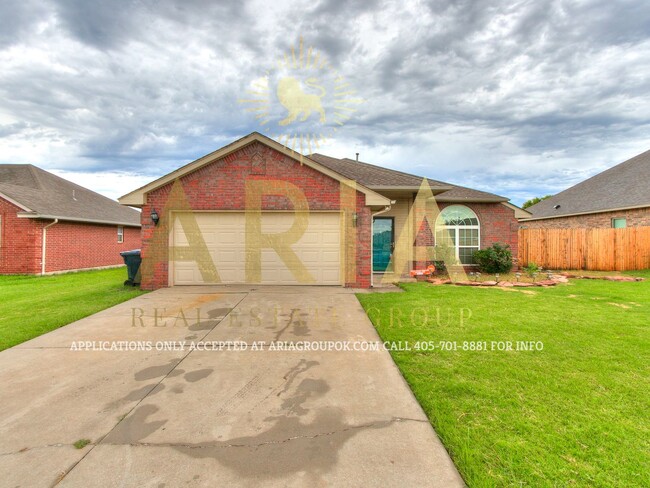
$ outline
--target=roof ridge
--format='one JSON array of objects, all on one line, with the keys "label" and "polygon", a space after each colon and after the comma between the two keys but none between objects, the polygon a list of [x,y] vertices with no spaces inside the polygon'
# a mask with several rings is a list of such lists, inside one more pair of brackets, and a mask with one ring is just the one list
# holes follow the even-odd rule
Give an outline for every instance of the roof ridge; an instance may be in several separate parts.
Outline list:
[{"label": "roof ridge", "polygon": [[644,152],[625,160],[610,167],[606,169],[596,173],[589,177],[551,196],[550,198],[555,198],[567,192],[574,190],[579,187],[583,187],[584,185],[601,177],[606,178],[612,171],[617,169],[624,165],[632,165],[637,163],[636,159],[650,153],[650,149]]},{"label": "roof ridge", "polygon": [[575,184],[530,207],[534,219],[545,219],[563,217],[579,212],[589,213],[606,209],[626,208],[640,204],[650,204],[650,200],[647,196],[641,182],[647,174],[646,168],[650,166],[650,149],[643,152],[598,172]]},{"label": "roof ridge", "polygon": [[403,171],[385,167],[363,161],[354,160],[349,158],[338,158],[330,156],[325,154],[319,153],[311,153],[318,156],[322,156],[340,161],[350,162],[351,163],[360,164],[387,171],[391,171],[405,176],[417,178],[422,179],[433,182],[446,184],[448,184],[442,181],[427,177],[405,172]]},{"label": "roof ridge", "polygon": [[48,175],[49,176],[57,179],[63,182],[67,185],[76,187],[76,188],[86,192],[89,192],[104,199],[108,200],[113,203],[117,203],[119,206],[119,202],[108,197],[76,183],[72,181],[57,175],[51,172],[35,166],[29,165],[37,170]]},{"label": "roof ridge", "polygon": [[[377,165],[363,161],[355,160],[350,159],[352,158],[342,158],[342,160],[348,161],[353,163],[362,164],[368,166],[370,166],[381,169],[386,170],[394,171],[394,172],[408,176],[420,178],[427,178],[422,176],[404,172],[405,171],[397,170]],[[437,181],[436,179],[431,181]]]},{"label": "roof ridge", "polygon": [[[370,171],[374,169],[397,176],[420,180],[419,186],[424,179],[432,186],[443,186],[448,188],[438,195],[442,198],[452,198],[453,192],[458,191],[472,192],[476,194],[474,198],[484,199],[488,198],[495,201],[509,201],[509,199],[501,195],[493,193],[487,190],[481,190],[424,176],[419,176],[403,171],[385,167],[362,161],[357,161],[350,158],[337,158],[320,153],[314,153],[310,156],[317,158],[321,158],[325,161],[331,161],[331,164],[340,164],[346,168],[350,172],[355,172],[355,163],[361,171],[366,169]],[[379,187],[382,185],[371,185],[371,187]],[[384,187],[388,189],[389,185]]]},{"label": "roof ridge", "polygon": [[26,165],[35,181],[37,186],[37,189],[42,190],[44,189],[43,183],[40,178],[37,171],[36,170],[40,168],[38,168],[32,164],[28,163]]}]

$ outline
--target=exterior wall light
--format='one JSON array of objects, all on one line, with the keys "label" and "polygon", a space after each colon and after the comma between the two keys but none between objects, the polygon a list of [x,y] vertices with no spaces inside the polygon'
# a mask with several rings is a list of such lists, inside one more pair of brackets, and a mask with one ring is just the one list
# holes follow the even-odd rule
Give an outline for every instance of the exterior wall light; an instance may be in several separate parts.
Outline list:
[{"label": "exterior wall light", "polygon": [[156,210],[154,209],[153,209],[150,215],[152,222],[153,220],[154,225],[158,225],[159,220],[159,216]]}]

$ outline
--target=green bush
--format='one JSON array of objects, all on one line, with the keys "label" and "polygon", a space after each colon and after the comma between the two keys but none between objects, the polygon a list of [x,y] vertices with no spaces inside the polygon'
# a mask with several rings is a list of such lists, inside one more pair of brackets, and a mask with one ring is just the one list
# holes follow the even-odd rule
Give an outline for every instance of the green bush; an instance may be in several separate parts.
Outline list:
[{"label": "green bush", "polygon": [[494,245],[488,248],[476,251],[473,256],[476,263],[479,267],[480,271],[491,274],[498,273],[508,273],[511,269],[513,265],[512,258],[512,254],[508,245],[496,243]]},{"label": "green bush", "polygon": [[526,265],[526,266],[522,267],[522,269],[529,277],[534,278],[536,274],[538,274],[541,270],[541,269],[536,263],[532,262],[531,262]]},{"label": "green bush", "polygon": [[445,271],[448,266],[456,264],[457,260],[455,254],[455,248],[444,244],[439,244],[434,247],[433,251],[433,256],[434,266],[441,271]]}]

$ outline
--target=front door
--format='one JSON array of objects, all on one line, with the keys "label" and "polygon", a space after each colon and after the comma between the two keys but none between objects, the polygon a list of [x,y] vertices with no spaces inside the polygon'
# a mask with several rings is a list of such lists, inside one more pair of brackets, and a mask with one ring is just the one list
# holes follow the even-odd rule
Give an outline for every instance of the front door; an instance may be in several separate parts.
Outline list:
[{"label": "front door", "polygon": [[373,272],[381,272],[390,271],[389,266],[390,260],[394,246],[394,218],[390,217],[377,217],[373,219]]}]

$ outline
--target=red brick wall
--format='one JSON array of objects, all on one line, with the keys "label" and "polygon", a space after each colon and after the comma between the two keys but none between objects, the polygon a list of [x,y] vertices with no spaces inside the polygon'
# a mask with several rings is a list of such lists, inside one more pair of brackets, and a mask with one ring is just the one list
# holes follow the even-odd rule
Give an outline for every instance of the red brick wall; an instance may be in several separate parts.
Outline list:
[{"label": "red brick wall", "polygon": [[117,225],[101,225],[70,222],[60,222],[47,229],[46,244],[46,272],[50,272],[108,266],[123,264],[123,259],[119,253],[123,251],[141,248],[140,229],[136,227],[124,227],[124,243],[117,243]]},{"label": "red brick wall", "polygon": [[0,274],[31,274],[40,273],[42,222],[26,218],[18,218],[17,213],[23,210],[0,197],[0,214],[1,218],[0,241]]},{"label": "red brick wall", "polygon": [[[142,285],[143,289],[155,289],[168,286],[168,233],[171,229],[169,210],[245,210],[245,183],[249,180],[277,180],[289,182],[301,189],[308,202],[310,210],[338,210],[340,206],[340,186],[339,182],[262,144],[256,142],[226,157],[181,178],[181,183],[184,197],[167,204],[173,187],[171,183],[148,194],[142,214],[142,250],[143,254]],[[357,287],[368,287],[370,283],[370,211],[365,205],[365,196],[357,191],[357,215],[356,281],[346,284]],[[287,198],[270,195],[262,200],[262,210],[284,210],[291,208]],[[159,225],[154,227],[149,217],[153,208],[161,215]]]},{"label": "red brick wall", "polygon": [[[441,202],[437,204],[441,211],[445,208],[452,205],[463,205],[473,210],[478,218],[480,226],[480,248],[483,249],[497,243],[509,244],[513,257],[516,258],[518,251],[518,231],[519,225],[513,210],[499,203],[461,203]],[[416,230],[416,245],[421,246],[427,246],[434,245],[435,240],[430,229],[435,222],[429,226],[421,225],[421,228]],[[417,269],[424,269],[429,262],[416,261],[413,266]]]},{"label": "red brick wall", "polygon": [[[509,245],[511,249],[513,257],[516,257],[518,252],[518,231],[519,225],[518,221],[515,217],[513,210],[500,203],[464,203],[462,204],[472,209],[476,214],[479,220],[480,226],[480,245],[481,249],[489,247],[495,243],[504,243]],[[455,203],[440,203],[440,209],[444,208]]]},{"label": "red brick wall", "polygon": [[625,210],[622,211],[598,213],[578,216],[566,217],[524,222],[521,223],[521,229],[532,228],[612,228],[612,218],[625,218],[628,227],[650,226],[650,206],[645,208]]},{"label": "red brick wall", "polygon": [[[62,271],[72,269],[81,269],[122,264],[123,260],[118,252],[140,248],[140,229],[136,227],[124,227],[124,243],[117,244],[117,225],[101,225],[66,222],[60,222],[47,229],[46,258],[46,272]],[[24,210],[0,198],[0,215],[2,219],[0,234],[0,274],[41,274],[43,227],[52,223],[52,220],[43,220],[17,217],[17,213]]]}]

